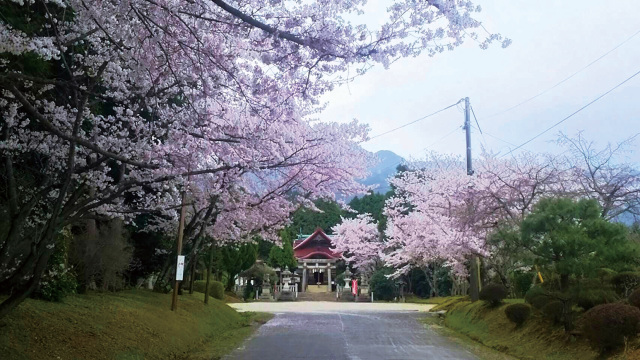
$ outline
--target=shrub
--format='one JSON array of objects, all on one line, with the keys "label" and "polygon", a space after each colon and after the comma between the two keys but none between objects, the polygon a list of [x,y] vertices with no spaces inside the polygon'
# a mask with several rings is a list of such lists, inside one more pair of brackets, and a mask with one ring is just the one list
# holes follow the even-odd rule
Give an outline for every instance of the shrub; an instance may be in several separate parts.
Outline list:
[{"label": "shrub", "polygon": [[563,317],[564,305],[562,301],[556,300],[552,300],[542,307],[542,311],[545,316],[549,319],[553,321],[556,325],[560,323]]},{"label": "shrub", "polygon": [[636,289],[629,295],[628,300],[629,304],[638,308],[640,308],[640,289]]},{"label": "shrub", "polygon": [[[209,295],[217,299],[222,300],[224,299],[224,284],[218,281],[210,281],[209,288]],[[205,293],[206,285],[206,281],[202,280],[194,281],[193,286],[193,290],[198,292]]]},{"label": "shrub", "polygon": [[611,283],[622,296],[626,297],[636,288],[640,286],[640,273],[636,272],[628,272],[621,272],[611,278]]},{"label": "shrub", "polygon": [[517,271],[512,273],[511,279],[513,286],[513,291],[516,297],[520,297],[524,296],[531,287],[534,273]]},{"label": "shrub", "polygon": [[508,319],[516,324],[517,327],[521,326],[529,317],[531,312],[531,306],[527,304],[517,303],[519,304],[511,304],[505,308],[505,313]]},{"label": "shrub", "polygon": [[489,284],[484,286],[480,292],[479,298],[487,302],[492,306],[498,306],[507,295],[508,293],[507,289],[501,284]]},{"label": "shrub", "polygon": [[126,228],[123,221],[119,219],[109,220],[85,220],[81,226],[74,227],[74,234],[71,245],[69,262],[73,265],[78,275],[79,291],[84,292],[89,289],[107,291],[115,291],[122,290],[126,283],[124,277],[131,263],[133,250],[129,243],[130,232]]},{"label": "shrub", "polygon": [[596,288],[588,287],[590,288],[583,288],[579,289],[572,294],[572,298],[574,302],[585,310],[588,310],[598,305],[612,303],[620,300],[616,293],[613,289],[604,287]]},{"label": "shrub", "polygon": [[41,279],[38,287],[33,296],[45,300],[59,302],[65,297],[77,291],[78,283],[75,274],[67,264],[68,244],[72,236],[69,228],[64,228],[56,238],[56,247],[50,259],[46,270]]},{"label": "shrub", "polygon": [[248,284],[244,287],[243,294],[243,298],[245,301],[254,299],[255,295],[254,288],[252,284],[250,283],[246,283]]},{"label": "shrub", "polygon": [[68,295],[75,293],[78,287],[78,283],[75,276],[71,270],[60,263],[59,269],[55,270],[50,270],[44,275],[39,287],[34,296],[48,301],[60,302]]},{"label": "shrub", "polygon": [[597,274],[599,278],[603,281],[607,281],[609,282],[611,281],[613,277],[617,275],[617,272],[611,269],[607,268],[601,268],[597,270]]},{"label": "shrub", "polygon": [[540,286],[533,286],[525,295],[525,302],[529,303],[535,308],[541,310],[546,305],[554,299]]},{"label": "shrub", "polygon": [[602,352],[614,349],[624,344],[626,339],[635,337],[640,329],[640,309],[632,306],[620,303],[607,304],[599,305],[586,312],[583,318],[584,330],[585,335],[590,341],[593,347],[598,349]]},{"label": "shrub", "polygon": [[391,270],[384,268],[374,272],[370,280],[370,291],[374,293],[375,299],[388,301],[393,299],[395,295],[396,296],[394,280],[386,277],[386,275],[390,274]]}]

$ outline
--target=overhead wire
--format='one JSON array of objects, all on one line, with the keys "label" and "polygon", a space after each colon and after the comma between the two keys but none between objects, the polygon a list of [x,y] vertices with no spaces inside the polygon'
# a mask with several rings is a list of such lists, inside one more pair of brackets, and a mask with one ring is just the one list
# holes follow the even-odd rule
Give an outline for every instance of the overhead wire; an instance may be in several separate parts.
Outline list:
[{"label": "overhead wire", "polygon": [[561,120],[557,122],[523,143],[501,156],[502,157],[506,156],[521,148],[539,137],[572,117],[599,100],[616,89],[640,74],[640,70],[616,85],[612,88],[597,97],[593,100],[588,103],[572,113]]},{"label": "overhead wire", "polygon": [[439,110],[427,115],[412,121],[390,130],[384,132],[373,136],[369,138],[366,142],[374,139],[388,134],[396,131],[423,120],[442,112],[450,108],[455,106],[460,103],[462,99],[457,102]]},{"label": "overhead wire", "polygon": [[[435,141],[426,146],[424,149],[429,149],[435,145],[443,141],[448,137],[454,133],[456,131],[460,129],[460,126],[456,126],[454,129],[448,132],[444,135]],[[379,172],[384,172],[389,169],[394,168],[406,162],[406,161],[407,160],[403,159],[402,160],[390,166],[384,168]]]},{"label": "overhead wire", "polygon": [[640,34],[640,29],[633,34],[617,45],[613,48],[603,54],[582,68],[556,83],[550,87],[543,91],[511,107],[488,116],[486,118],[491,118],[502,114],[512,110],[530,101],[535,99],[544,94],[550,91],[572,78],[576,75],[585,70],[617,49],[626,43],[639,34]]}]

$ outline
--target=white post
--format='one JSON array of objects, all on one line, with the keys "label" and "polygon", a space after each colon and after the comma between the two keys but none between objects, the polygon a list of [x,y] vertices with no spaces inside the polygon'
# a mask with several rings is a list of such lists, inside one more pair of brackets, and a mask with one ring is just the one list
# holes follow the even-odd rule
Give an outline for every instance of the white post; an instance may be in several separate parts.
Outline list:
[{"label": "white post", "polygon": [[371,293],[371,300],[372,304],[374,301],[374,296],[372,291]]}]

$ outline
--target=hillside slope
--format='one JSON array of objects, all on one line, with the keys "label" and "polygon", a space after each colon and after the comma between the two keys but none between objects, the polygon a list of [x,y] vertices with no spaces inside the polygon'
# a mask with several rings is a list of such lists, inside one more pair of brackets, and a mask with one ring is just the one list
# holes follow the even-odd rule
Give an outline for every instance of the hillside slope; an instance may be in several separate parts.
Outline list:
[{"label": "hillside slope", "polygon": [[202,303],[203,294],[181,295],[177,312],[170,311],[171,297],[167,294],[160,294],[142,290],[130,290],[117,293],[97,293],[67,297],[64,303],[54,303],[29,299],[0,323],[0,353],[3,359],[202,359],[219,358],[232,350],[256,328],[250,325],[256,314],[240,314],[219,300],[211,299],[208,305]]}]

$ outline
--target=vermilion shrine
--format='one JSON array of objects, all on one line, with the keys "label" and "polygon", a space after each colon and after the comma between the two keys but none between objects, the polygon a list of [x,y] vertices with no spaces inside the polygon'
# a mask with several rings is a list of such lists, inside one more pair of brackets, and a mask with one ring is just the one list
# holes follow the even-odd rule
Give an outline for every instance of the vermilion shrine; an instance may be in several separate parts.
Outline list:
[{"label": "vermilion shrine", "polygon": [[294,255],[298,263],[298,267],[296,272],[302,280],[300,292],[330,292],[335,289],[332,283],[332,279],[335,279],[336,271],[336,264],[342,260],[342,254],[333,250],[333,245],[331,239],[325,234],[321,228],[317,228],[311,235],[300,235],[293,245]]}]

